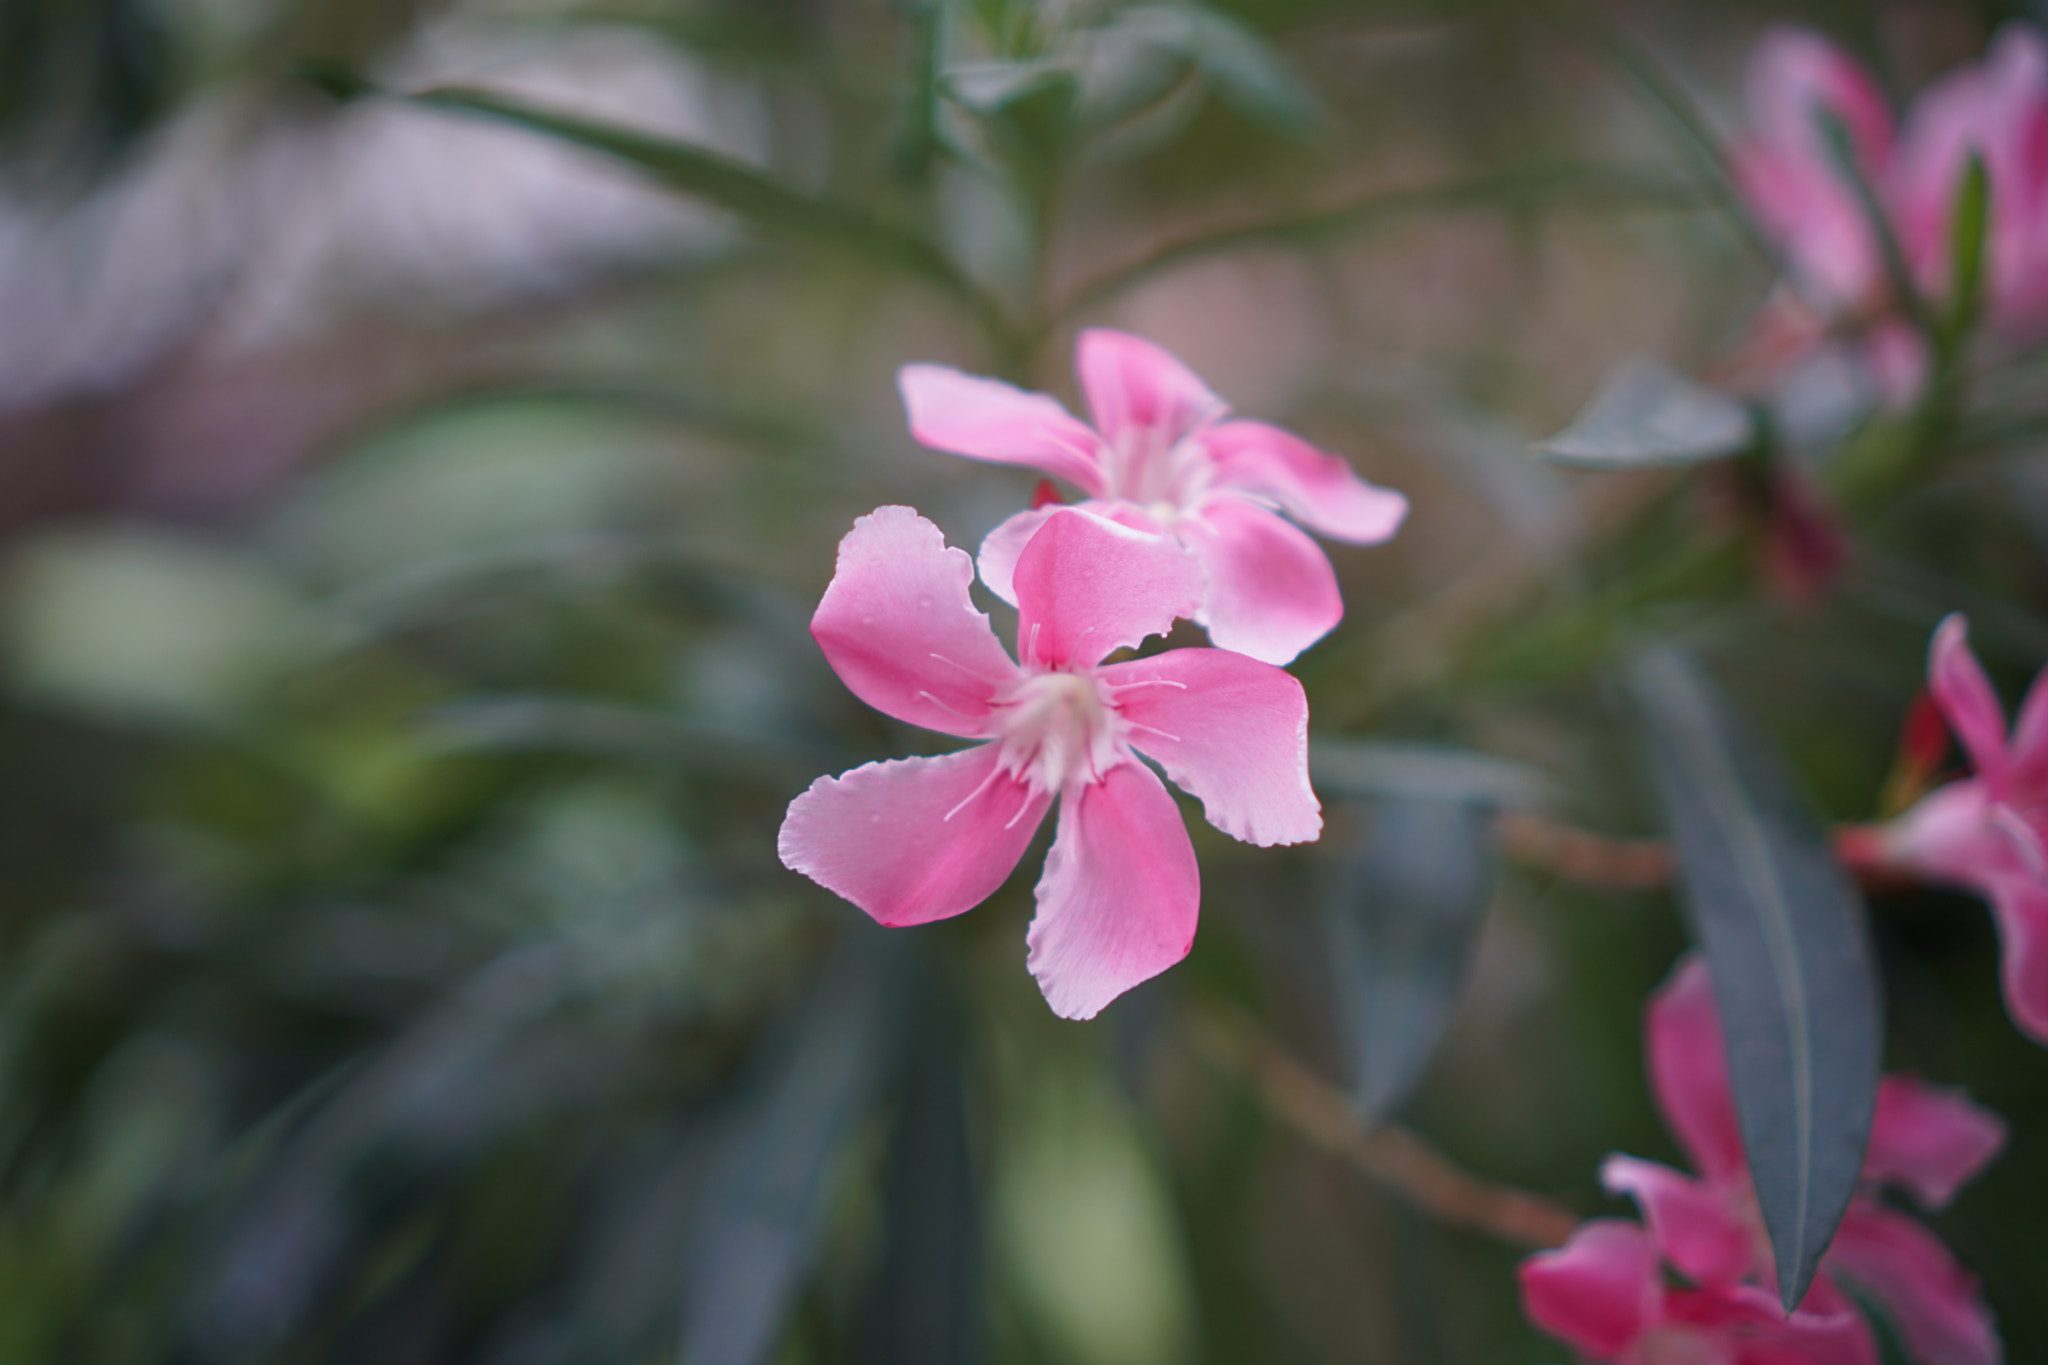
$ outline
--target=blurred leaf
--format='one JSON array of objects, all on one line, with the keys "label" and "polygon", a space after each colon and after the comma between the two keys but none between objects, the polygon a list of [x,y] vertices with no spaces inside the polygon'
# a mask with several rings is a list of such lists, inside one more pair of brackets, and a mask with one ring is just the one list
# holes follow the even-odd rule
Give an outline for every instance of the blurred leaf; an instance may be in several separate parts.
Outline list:
[{"label": "blurred leaf", "polygon": [[834,760],[796,738],[779,745],[760,735],[743,735],[690,722],[687,718],[603,701],[575,698],[500,695],[468,698],[436,708],[421,721],[426,741],[433,749],[583,753],[636,761],[684,763],[734,780],[775,783],[798,777]]},{"label": "blurred leaf", "polygon": [[892,153],[898,172],[912,182],[924,179],[941,147],[939,129],[940,74],[948,36],[949,0],[904,0],[899,5],[915,32],[913,63],[906,85],[902,126]]},{"label": "blurred leaf", "polygon": [[[996,305],[927,239],[854,206],[804,193],[757,168],[710,149],[614,124],[551,111],[488,90],[450,86],[399,97],[417,104],[492,119],[611,156],[630,165],[661,184],[734,213],[757,231],[834,245],[875,262],[925,278],[962,302],[993,335],[1002,335],[1007,325]],[[309,71],[307,75],[341,98],[353,98],[379,92],[352,72]]]},{"label": "blurred leaf", "polygon": [[1544,805],[1554,794],[1549,779],[1536,769],[1504,759],[1448,746],[1319,738],[1311,743],[1310,762],[1314,785],[1320,793],[1342,799],[1387,797],[1525,807]]},{"label": "blurred leaf", "polygon": [[1836,169],[1852,191],[1866,225],[1879,249],[1892,305],[1931,341],[1939,341],[1934,320],[1916,279],[1879,190],[1865,173],[1850,129],[1837,113],[1822,104],[1815,104],[1811,116],[1819,128]]},{"label": "blurred leaf", "polygon": [[1408,796],[1355,803],[1354,812],[1366,820],[1365,836],[1356,848],[1338,856],[1323,900],[1324,917],[1352,1086],[1365,1123],[1377,1124],[1407,1100],[1441,1044],[1469,971],[1493,886],[1494,838],[1491,808],[1471,800]]},{"label": "blurred leaf", "polygon": [[982,1281],[982,1209],[969,1132],[963,1017],[959,1004],[925,952],[911,956],[912,981],[904,1030],[905,1057],[901,1094],[883,1176],[883,1244],[871,1284],[856,1319],[855,1358],[866,1365],[961,1365],[979,1358]]},{"label": "blurred leaf", "polygon": [[1679,375],[1655,359],[1634,356],[1612,369],[1592,399],[1564,432],[1535,444],[1535,451],[1555,463],[1590,469],[1633,469],[1690,464],[1734,455],[1748,448],[1756,438],[1754,418],[1740,401]]},{"label": "blurred leaf", "polygon": [[1283,135],[1301,137],[1325,123],[1325,112],[1299,76],[1258,34],[1227,15],[1200,5],[1139,5],[1118,13],[1117,27],[1192,62],[1219,99],[1253,121]]},{"label": "blurred leaf", "polygon": [[1952,346],[1967,336],[1981,310],[1984,260],[1990,210],[1987,170],[1982,156],[1974,150],[1969,155],[1952,204],[1950,218],[1950,299],[1943,329]]},{"label": "blurred leaf", "polygon": [[865,1111],[879,1081],[895,945],[881,932],[857,932],[812,991],[752,1099],[737,1115],[711,1178],[708,1201],[702,1209],[684,1284],[682,1365],[755,1365],[769,1359],[812,1257],[831,1177],[852,1127]]},{"label": "blurred leaf", "polygon": [[1878,982],[1864,906],[1834,855],[1827,833],[1803,806],[1775,755],[1749,733],[1684,653],[1662,647],[1640,656],[1631,670],[1630,687],[1645,717],[1659,786],[1677,847],[1684,900],[1695,936],[1706,950],[1723,1023],[1731,1084],[1759,1203],[1775,1256],[1780,1293],[1788,1310],[1802,1300],[1856,1186],[1873,1117],[1882,1037]]}]

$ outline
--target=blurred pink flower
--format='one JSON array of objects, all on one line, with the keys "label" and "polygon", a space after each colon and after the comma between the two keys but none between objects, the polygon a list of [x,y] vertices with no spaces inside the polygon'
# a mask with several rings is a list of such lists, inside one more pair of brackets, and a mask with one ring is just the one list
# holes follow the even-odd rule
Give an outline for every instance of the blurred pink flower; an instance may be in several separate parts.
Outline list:
[{"label": "blurred pink flower", "polygon": [[1263,846],[1316,839],[1322,824],[1306,765],[1307,704],[1299,683],[1278,668],[1223,650],[1191,648],[1105,665],[1105,656],[1167,629],[1200,603],[1200,570],[1171,543],[1076,509],[1054,509],[1015,563],[1021,663],[1012,661],[968,596],[974,565],[913,508],[885,507],[859,519],[840,547],[836,572],[813,619],[812,631],[838,676],[868,704],[911,725],[990,742],[953,754],[873,763],[815,783],[793,801],[777,840],[781,860],[890,926],[921,924],[970,910],[1004,883],[1055,797],[1063,798],[1028,937],[1028,965],[1056,1014],[1088,1019],[1122,992],[1179,961],[1192,945],[1200,893],[1195,854],[1176,804],[1135,750],[1141,749],[1202,803],[1209,822],[1233,837]]},{"label": "blurred pink flower", "polygon": [[1928,689],[1976,768],[1975,776],[1936,788],[1899,818],[1875,830],[1857,830],[1848,851],[1928,878],[1974,889],[1988,899],[1997,918],[2003,947],[2003,981],[2008,1010],[2021,1028],[2038,1042],[2048,1043],[2048,669],[2034,680],[2009,739],[2001,702],[1968,646],[1966,620],[1953,614],[1936,629],[1930,649]]},{"label": "blurred pink flower", "polygon": [[1817,34],[1785,26],[1768,31],[1752,56],[1746,87],[1751,131],[1730,150],[1735,179],[1761,227],[1783,253],[1790,288],[1767,305],[1746,350],[1779,363],[1803,353],[1840,325],[1860,326],[1865,332],[1862,356],[1882,391],[1897,399],[1911,395],[1926,376],[1925,342],[1894,311],[1880,238],[1824,131],[1823,116],[1837,119],[1846,133],[1854,165],[1883,210],[1911,276],[1924,295],[1940,303],[1951,293],[1951,226],[1959,189],[1973,152],[1986,162],[1989,202],[1983,286],[1990,324],[2006,341],[2030,340],[2048,323],[2048,54],[2037,31],[2014,23],[2000,32],[1986,61],[1950,74],[1916,99],[1897,135],[1887,101],[1859,64]]},{"label": "blurred pink flower", "polygon": [[[1320,548],[1278,510],[1324,535],[1364,545],[1389,539],[1407,513],[1404,497],[1359,479],[1343,460],[1263,422],[1227,419],[1229,408],[1172,354],[1134,335],[1099,328],[1080,334],[1076,367],[1095,425],[1081,423],[1053,398],[937,365],[906,365],[898,378],[915,439],[933,448],[984,460],[1034,466],[1083,490],[1084,506],[1140,531],[1176,540],[1197,559],[1207,580],[1195,616],[1219,648],[1284,665],[1336,625],[1344,612],[1334,572]],[[987,537],[978,556],[982,579],[995,594],[1014,603],[1013,578],[1021,552],[1054,509],[1039,507],[1010,518]]]},{"label": "blurred pink flower", "polygon": [[1538,1326],[1569,1343],[1590,1361],[1643,1365],[1873,1365],[1878,1355],[1866,1325],[1838,1289],[1820,1282],[1799,1311],[1787,1317],[1771,1294],[1751,1284],[1716,1284],[1684,1289],[1668,1285],[1657,1245],[1639,1225],[1618,1219],[1596,1219],[1583,1223],[1563,1247],[1527,1258],[1518,1270],[1525,1314]]},{"label": "blurred pink flower", "polygon": [[[1790,1322],[1815,1329],[1849,1307],[1835,1280],[1855,1283],[1884,1305],[1911,1354],[1927,1365],[1991,1365],[2003,1358],[1996,1332],[1975,1280],[1925,1226],[1880,1200],[1883,1186],[1902,1187],[1924,1208],[1939,1209],[1995,1155],[2004,1142],[2005,1124],[1955,1091],[1933,1087],[1905,1075],[1883,1077],[1862,1173],[1863,1187],[1854,1197],[1807,1300]],[[1772,1256],[1752,1188],[1726,1068],[1723,1041],[1709,974],[1702,958],[1690,957],[1654,996],[1646,1014],[1646,1042],[1653,1095],[1698,1176],[1617,1153],[1602,1165],[1602,1182],[1611,1193],[1630,1195],[1642,1209],[1650,1240],[1663,1260],[1701,1290],[1725,1295],[1772,1279]],[[1853,1351],[1830,1334],[1826,1352],[1701,1355],[1704,1360],[1876,1360],[1866,1335]]]}]

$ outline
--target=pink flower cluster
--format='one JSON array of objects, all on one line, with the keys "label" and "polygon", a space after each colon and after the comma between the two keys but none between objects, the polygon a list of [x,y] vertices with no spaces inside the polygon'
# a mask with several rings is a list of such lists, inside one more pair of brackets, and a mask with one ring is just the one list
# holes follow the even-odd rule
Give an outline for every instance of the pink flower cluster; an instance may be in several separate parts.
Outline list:
[{"label": "pink flower cluster", "polygon": [[[1006,881],[1054,801],[1060,808],[1028,938],[1028,965],[1056,1014],[1083,1019],[1186,955],[1195,931],[1200,882],[1192,844],[1173,799],[1141,755],[1202,802],[1207,820],[1230,836],[1262,846],[1315,840],[1322,820],[1307,772],[1307,703],[1299,683],[1279,667],[1336,624],[1343,609],[1328,559],[1281,511],[1327,533],[1367,544],[1391,536],[1406,511],[1402,497],[1359,480],[1342,461],[1265,424],[1224,420],[1228,409],[1173,356],[1132,335],[1090,330],[1079,339],[1079,373],[1097,425],[1082,425],[1051,398],[934,366],[906,366],[900,381],[915,436],[928,445],[985,460],[1030,465],[1077,485],[1089,500],[1022,511],[987,537],[978,566],[985,586],[1018,608],[1018,655],[1013,661],[968,593],[976,566],[910,507],[881,507],[854,523],[811,628],[837,675],[864,701],[900,721],[982,743],[948,755],[873,763],[816,782],[793,801],[777,839],[781,860],[890,926],[926,923],[972,909]],[[1186,648],[1110,662],[1181,618],[1206,624],[1218,648]]]},{"label": "pink flower cluster", "polygon": [[1704,961],[1684,961],[1646,1010],[1646,1045],[1653,1094],[1698,1176],[1617,1153],[1601,1169],[1607,1190],[1634,1198],[1645,1222],[1605,1219],[1586,1222],[1563,1247],[1525,1260],[1520,1275],[1525,1310],[1531,1320],[1595,1360],[1635,1365],[1874,1365],[1880,1356],[1870,1327],[1841,1285],[1846,1282],[1881,1304],[1910,1354],[1926,1365],[1993,1365],[2003,1357],[1998,1336],[1975,1280],[1924,1225],[1882,1200],[1884,1187],[1901,1188],[1926,1209],[1940,1209],[1997,1154],[2006,1137],[2003,1121],[1953,1092],[1899,1074],[1884,1077],[1858,1191],[1805,1301],[1789,1316],[1763,1286],[1773,1278],[1771,1254],[1757,1210],[1729,1085],[1718,1015]]},{"label": "pink flower cluster", "polygon": [[2036,1041],[2048,1045],[2048,668],[2035,678],[2008,738],[2005,715],[1997,695],[1969,647],[1965,619],[1951,615],[1936,629],[1930,649],[1928,690],[1972,761],[1976,775],[1938,787],[1896,820],[1875,830],[1852,830],[1846,851],[1853,860],[1975,890],[1989,900],[1996,916],[2003,946],[2003,984],[2008,1010],[2020,1027]]},{"label": "pink flower cluster", "polygon": [[2037,30],[2014,23],[2001,31],[1984,63],[1951,74],[1921,94],[1896,130],[1887,101],[1867,71],[1827,41],[1808,31],[1781,27],[1767,34],[1752,57],[1748,81],[1750,132],[1731,154],[1737,182],[1758,222],[1783,253],[1794,293],[1767,316],[1780,351],[1812,343],[1830,326],[1869,324],[1870,356],[1894,393],[1914,385],[1926,363],[1919,339],[1897,314],[1879,234],[1825,131],[1824,118],[1841,124],[1858,174],[1874,194],[1916,287],[1929,300],[1947,301],[1953,290],[1951,227],[1959,191],[1973,155],[1984,162],[1989,190],[1982,294],[1993,331],[2013,343],[2036,339],[2048,325],[2048,49]]}]

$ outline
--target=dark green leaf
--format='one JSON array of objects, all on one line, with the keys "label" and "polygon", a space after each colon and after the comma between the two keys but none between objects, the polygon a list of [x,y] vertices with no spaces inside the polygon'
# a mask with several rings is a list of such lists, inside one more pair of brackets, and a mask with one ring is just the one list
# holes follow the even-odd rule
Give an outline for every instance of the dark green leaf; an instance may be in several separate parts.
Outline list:
[{"label": "dark green leaf", "polygon": [[1706,950],[1724,1027],[1731,1083],[1759,1204],[1775,1255],[1780,1293],[1788,1309],[1801,1301],[1855,1189],[1874,1112],[1881,1044],[1879,989],[1864,906],[1833,853],[1826,830],[1806,811],[1775,755],[1746,730],[1686,655],[1668,647],[1644,654],[1632,668],[1631,689],[1646,719],[1652,756],[1679,859],[1683,897],[1694,933]]},{"label": "dark green leaf", "polygon": [[1407,1099],[1441,1044],[1468,972],[1494,881],[1492,808],[1474,801],[1425,797],[1398,797],[1355,803],[1351,810],[1367,824],[1361,844],[1339,858],[1329,881],[1324,907],[1351,1082],[1365,1121],[1376,1124]]},{"label": "dark green leaf", "polygon": [[1323,110],[1297,74],[1254,32],[1225,14],[1196,5],[1143,5],[1120,13],[1117,26],[1160,48],[1181,55],[1194,65],[1219,99],[1247,117],[1285,135],[1299,136],[1324,123]]},{"label": "dark green leaf", "polygon": [[815,1247],[831,1175],[847,1135],[867,1107],[881,1073],[892,945],[880,931],[857,934],[810,993],[794,1026],[749,1103],[738,1112],[715,1168],[686,1269],[682,1365],[755,1365],[770,1358]]},{"label": "dark green leaf", "polygon": [[1748,408],[1736,399],[1683,377],[1654,359],[1636,356],[1612,369],[1597,392],[1564,432],[1535,444],[1536,452],[1554,463],[1589,469],[1634,469],[1687,464],[1726,457],[1747,449],[1755,439],[1755,422]]},{"label": "dark green leaf", "polygon": [[1534,768],[1493,756],[1443,745],[1317,738],[1310,744],[1311,773],[1318,793],[1339,798],[1397,797],[1521,807],[1542,805],[1553,795],[1549,780]]},{"label": "dark green leaf", "polygon": [[1859,158],[1851,132],[1839,116],[1825,107],[1817,107],[1814,116],[1838,170],[1853,192],[1865,222],[1879,248],[1894,306],[1926,336],[1934,336],[1933,321],[1877,188],[1868,177]]},{"label": "dark green leaf", "polygon": [[1981,307],[1982,275],[1990,206],[1988,177],[1982,156],[1972,151],[1960,179],[1950,215],[1950,296],[1945,329],[1953,343],[1966,335],[1975,322]]}]

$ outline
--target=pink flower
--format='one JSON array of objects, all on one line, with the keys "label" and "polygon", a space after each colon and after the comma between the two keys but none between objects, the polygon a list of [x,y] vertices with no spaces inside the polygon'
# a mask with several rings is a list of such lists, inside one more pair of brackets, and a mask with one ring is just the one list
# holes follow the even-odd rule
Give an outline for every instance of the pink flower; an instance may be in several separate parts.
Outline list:
[{"label": "pink flower", "polygon": [[[1955,1092],[1890,1074],[1882,1080],[1859,1192],[1855,1195],[1800,1314],[1832,1315],[1848,1303],[1834,1281],[1849,1280],[1883,1303],[1912,1355],[1927,1365],[1991,1365],[2003,1356],[1976,1281],[1925,1226],[1880,1200],[1882,1186],[1902,1187],[1924,1208],[1939,1209],[1992,1158],[2004,1142],[2003,1122]],[[1659,1107],[1699,1176],[1617,1153],[1603,1164],[1602,1180],[1609,1192],[1630,1195],[1642,1209],[1650,1238],[1669,1265],[1702,1289],[1725,1290],[1772,1280],[1772,1258],[1753,1194],[1728,1078],[1716,1005],[1704,960],[1686,959],[1650,1004],[1645,1021],[1651,1083]],[[1796,1355],[1758,1359],[1837,1358]]]},{"label": "pink flower", "polygon": [[1998,922],[2003,949],[2003,984],[2008,1010],[2021,1028],[2037,1041],[2048,1045],[2048,669],[2035,678],[2009,740],[1999,699],[1968,646],[1966,620],[1953,614],[1938,626],[1930,648],[1929,691],[1976,767],[1976,776],[1937,788],[1896,820],[1867,835],[1880,859],[1927,878],[1971,888],[1988,898]]},{"label": "pink flower", "polygon": [[777,840],[781,860],[890,926],[921,924],[970,910],[1005,882],[1055,797],[1061,806],[1028,937],[1028,965],[1056,1014],[1088,1019],[1122,992],[1179,961],[1191,947],[1200,897],[1195,852],[1174,800],[1136,752],[1141,749],[1202,803],[1209,822],[1233,837],[1264,846],[1316,839],[1322,822],[1306,769],[1306,700],[1298,682],[1278,668],[1219,650],[1195,647],[1104,665],[1107,655],[1165,631],[1200,602],[1200,572],[1173,544],[1076,509],[1054,510],[1014,564],[1022,663],[1012,661],[969,596],[973,562],[912,508],[887,506],[859,519],[840,547],[836,572],[813,619],[812,632],[838,676],[868,704],[911,725],[989,742],[952,754],[873,763],[815,783],[793,801]]},{"label": "pink flower", "polygon": [[1876,198],[1919,291],[1939,303],[1951,293],[1952,221],[1960,187],[1973,152],[1985,161],[1989,199],[1983,284],[1991,326],[2009,341],[2028,341],[2048,323],[2048,50],[2035,30],[2016,24],[2002,30],[1986,62],[1946,76],[1916,99],[1897,137],[1889,108],[1878,86],[1859,65],[1817,34],[1782,26],[1767,33],[1751,59],[1747,91],[1752,131],[1730,153],[1736,181],[1756,218],[1784,255],[1792,296],[1775,299],[1760,321],[1750,349],[1782,360],[1807,349],[1835,324],[1869,324],[1863,355],[1887,393],[1908,394],[1925,375],[1926,347],[1892,311],[1883,247],[1867,210],[1828,142],[1822,118],[1834,117],[1847,133],[1855,167]]},{"label": "pink flower", "polygon": [[1921,287],[1937,298],[1950,290],[1950,221],[1958,189],[1973,152],[1985,162],[1989,195],[1985,267],[1990,323],[2009,340],[2023,341],[2037,337],[2048,318],[2048,50],[2037,30],[2014,22],[2000,30],[1984,63],[1955,72],[1924,91],[1910,109],[1885,186],[1903,249]]},{"label": "pink flower", "polygon": [[1875,1365],[1878,1355],[1866,1324],[1834,1286],[1818,1284],[1799,1311],[1787,1317],[1771,1294],[1753,1285],[1717,1284],[1682,1289],[1668,1284],[1657,1244],[1639,1225],[1618,1219],[1596,1219],[1583,1223],[1563,1247],[1525,1259],[1518,1272],[1525,1314],[1538,1326],[1571,1344],[1589,1360],[1629,1365]]},{"label": "pink flower", "polygon": [[[1100,328],[1080,334],[1076,368],[1096,424],[1091,429],[1050,397],[935,365],[906,365],[898,377],[914,437],[929,447],[979,459],[1036,467],[1083,490],[1086,507],[1127,526],[1180,543],[1198,562],[1207,582],[1194,616],[1220,648],[1283,665],[1335,626],[1344,611],[1334,573],[1322,550],[1275,509],[1327,536],[1365,545],[1386,540],[1407,512],[1404,497],[1360,480],[1343,461],[1263,422],[1227,419],[1229,408],[1175,357],[1139,337]],[[1038,507],[1007,520],[986,538],[978,558],[982,579],[993,592],[1014,604],[1013,578],[1023,549],[1055,509]]]}]

